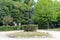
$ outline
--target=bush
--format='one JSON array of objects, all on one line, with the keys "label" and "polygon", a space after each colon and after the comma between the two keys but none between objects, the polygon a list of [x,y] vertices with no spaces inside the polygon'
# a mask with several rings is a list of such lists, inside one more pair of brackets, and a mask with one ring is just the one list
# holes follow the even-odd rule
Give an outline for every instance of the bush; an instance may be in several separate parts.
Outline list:
[{"label": "bush", "polygon": [[38,25],[24,25],[22,26],[24,30],[25,31],[36,31],[38,29]]},{"label": "bush", "polygon": [[38,29],[48,29],[47,22],[42,22],[44,23],[38,23]]},{"label": "bush", "polygon": [[24,26],[23,24],[20,28],[20,30],[24,30]]},{"label": "bush", "polygon": [[17,26],[0,26],[0,31],[10,31],[17,30]]},{"label": "bush", "polygon": [[5,16],[4,15],[3,20],[6,24],[6,26],[13,21],[13,20],[14,19],[9,16]]}]

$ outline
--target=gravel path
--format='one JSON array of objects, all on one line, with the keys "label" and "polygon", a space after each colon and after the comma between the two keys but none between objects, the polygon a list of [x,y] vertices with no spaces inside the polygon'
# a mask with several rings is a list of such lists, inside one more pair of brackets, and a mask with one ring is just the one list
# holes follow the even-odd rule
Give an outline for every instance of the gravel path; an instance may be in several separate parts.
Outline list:
[{"label": "gravel path", "polygon": [[44,38],[40,37],[42,38],[10,38],[6,35],[9,33],[18,32],[22,32],[20,31],[10,31],[4,32],[0,32],[0,40],[60,40],[60,32],[58,31],[50,31],[42,30],[38,30],[36,31],[42,32],[46,32],[50,34],[51,34],[52,37],[48,37]]}]

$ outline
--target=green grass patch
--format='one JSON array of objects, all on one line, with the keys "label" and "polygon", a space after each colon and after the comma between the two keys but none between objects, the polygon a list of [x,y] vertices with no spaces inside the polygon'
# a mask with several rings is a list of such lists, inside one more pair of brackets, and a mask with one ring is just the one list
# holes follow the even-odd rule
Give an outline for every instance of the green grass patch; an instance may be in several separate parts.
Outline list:
[{"label": "green grass patch", "polygon": [[23,37],[37,37],[48,36],[48,33],[40,32],[18,32],[14,33],[8,34],[9,37],[14,37],[18,38]]},{"label": "green grass patch", "polygon": [[48,30],[51,31],[60,31],[60,28],[54,28],[50,29],[46,29]]}]

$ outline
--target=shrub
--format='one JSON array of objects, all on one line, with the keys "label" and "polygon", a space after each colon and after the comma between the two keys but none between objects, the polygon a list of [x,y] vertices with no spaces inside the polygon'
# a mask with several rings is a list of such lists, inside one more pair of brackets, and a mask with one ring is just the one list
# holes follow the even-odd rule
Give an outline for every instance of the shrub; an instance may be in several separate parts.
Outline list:
[{"label": "shrub", "polygon": [[6,26],[13,21],[13,18],[9,16],[4,16],[3,19],[4,23],[5,21]]},{"label": "shrub", "polygon": [[45,24],[39,24],[38,27],[38,29],[48,29],[47,25]]},{"label": "shrub", "polygon": [[0,26],[0,31],[10,31],[17,30],[17,26]]},{"label": "shrub", "polygon": [[[43,22],[45,23],[39,23],[38,26],[39,29],[48,29],[48,27],[47,22]],[[49,25],[49,29],[51,27],[50,23]]]},{"label": "shrub", "polygon": [[20,30],[24,30],[24,26],[23,24],[20,28]]},{"label": "shrub", "polygon": [[25,31],[36,31],[38,29],[38,25],[23,25],[24,32]]}]

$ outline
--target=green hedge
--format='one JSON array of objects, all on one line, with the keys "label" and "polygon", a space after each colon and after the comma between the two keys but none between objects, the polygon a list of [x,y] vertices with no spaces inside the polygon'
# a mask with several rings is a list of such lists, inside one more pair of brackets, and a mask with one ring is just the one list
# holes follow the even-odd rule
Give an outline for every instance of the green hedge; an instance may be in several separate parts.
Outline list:
[{"label": "green hedge", "polygon": [[39,29],[48,29],[47,23],[41,23],[43,24],[39,23],[38,26]]},{"label": "green hedge", "polygon": [[17,26],[0,26],[0,31],[10,31],[17,30]]},{"label": "green hedge", "polygon": [[[20,28],[20,30],[29,31],[36,31],[38,29],[38,25],[22,25]],[[0,31],[10,31],[17,30],[17,26],[0,26]]]},{"label": "green hedge", "polygon": [[22,26],[24,30],[25,31],[36,31],[38,29],[38,25],[24,25]]}]

